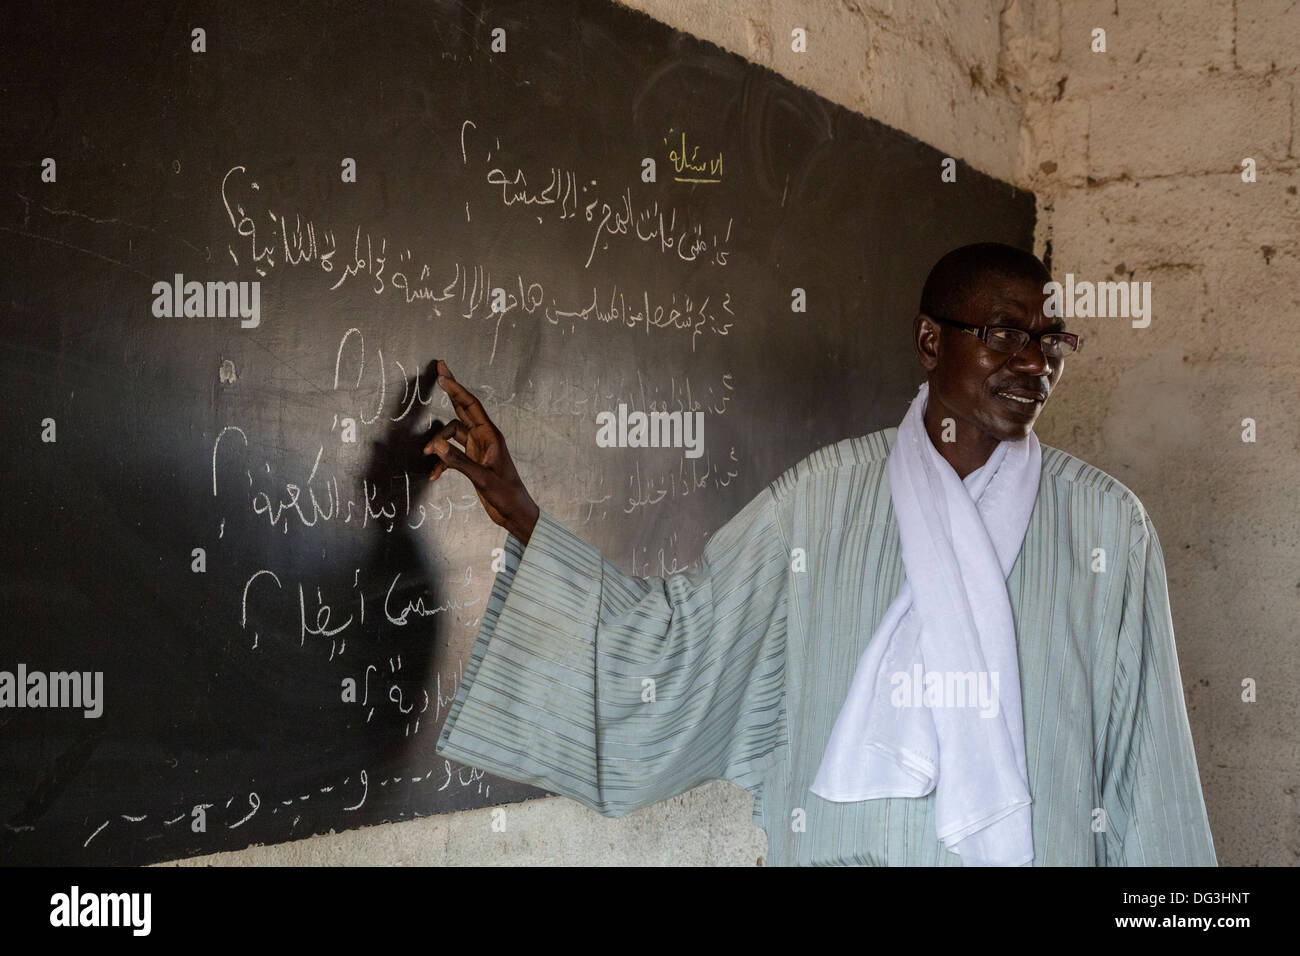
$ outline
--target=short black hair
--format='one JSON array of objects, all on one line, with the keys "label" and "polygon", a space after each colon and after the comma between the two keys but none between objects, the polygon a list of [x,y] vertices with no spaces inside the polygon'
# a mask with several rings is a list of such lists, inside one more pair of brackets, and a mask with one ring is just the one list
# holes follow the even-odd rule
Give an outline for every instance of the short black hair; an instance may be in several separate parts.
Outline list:
[{"label": "short black hair", "polygon": [[963,314],[964,307],[974,292],[990,275],[1029,280],[1041,283],[1052,281],[1050,271],[1040,259],[1031,252],[1003,243],[985,242],[962,246],[947,253],[933,266],[923,287],[919,311],[930,316],[957,317]]}]

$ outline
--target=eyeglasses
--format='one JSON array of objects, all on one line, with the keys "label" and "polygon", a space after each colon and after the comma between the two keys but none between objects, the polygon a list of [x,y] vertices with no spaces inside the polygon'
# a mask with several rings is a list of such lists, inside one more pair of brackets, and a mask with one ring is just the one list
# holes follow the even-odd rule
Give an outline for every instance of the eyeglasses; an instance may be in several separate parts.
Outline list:
[{"label": "eyeglasses", "polygon": [[1034,338],[1038,338],[1045,358],[1059,358],[1077,351],[1081,342],[1081,337],[1074,333],[1051,331],[1032,333],[1018,328],[1003,326],[980,326],[964,323],[938,316],[922,313],[935,320],[960,328],[978,337],[990,349],[1000,352],[1013,354],[1019,352]]}]

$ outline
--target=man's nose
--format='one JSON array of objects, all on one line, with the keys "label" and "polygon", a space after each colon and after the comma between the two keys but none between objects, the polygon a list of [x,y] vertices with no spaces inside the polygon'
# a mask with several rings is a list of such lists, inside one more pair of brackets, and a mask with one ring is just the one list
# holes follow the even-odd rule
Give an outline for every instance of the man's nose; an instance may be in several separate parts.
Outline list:
[{"label": "man's nose", "polygon": [[1027,344],[1019,351],[1012,356],[1012,361],[1026,370],[1036,370],[1041,369],[1042,374],[1050,375],[1053,371],[1052,360],[1046,356],[1041,343],[1041,338],[1032,337]]}]

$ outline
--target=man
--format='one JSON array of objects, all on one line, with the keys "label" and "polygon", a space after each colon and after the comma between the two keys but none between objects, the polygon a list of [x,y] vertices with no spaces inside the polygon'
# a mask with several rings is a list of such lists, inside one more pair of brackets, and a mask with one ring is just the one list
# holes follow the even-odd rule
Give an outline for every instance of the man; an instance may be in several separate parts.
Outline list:
[{"label": "man", "polygon": [[[1160,543],[1137,496],[1105,473],[1057,449],[1039,445],[1031,430],[1077,339],[1042,312],[1049,272],[1032,254],[996,243],[956,249],[938,261],[925,284],[913,339],[927,378],[902,425],[823,447],[787,470],[712,536],[695,566],[666,578],[628,576],[534,503],[518,478],[501,435],[476,399],[439,364],[439,380],[459,414],[425,449],[440,456],[429,480],[452,468],[469,477],[491,519],[508,530],[506,556],[437,748],[445,756],[570,797],[610,817],[623,814],[720,777],[749,788],[775,865],[1216,865],[1181,689]],[[980,679],[982,708],[947,700],[927,672]],[[901,686],[924,676],[924,693]]]}]

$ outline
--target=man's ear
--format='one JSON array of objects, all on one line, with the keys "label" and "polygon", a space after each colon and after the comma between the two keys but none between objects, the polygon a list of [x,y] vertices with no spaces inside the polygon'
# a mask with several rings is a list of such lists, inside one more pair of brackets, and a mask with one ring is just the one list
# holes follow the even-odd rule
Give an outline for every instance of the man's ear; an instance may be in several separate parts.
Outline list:
[{"label": "man's ear", "polygon": [[923,368],[928,372],[933,371],[939,363],[941,326],[922,313],[918,313],[914,320],[913,331],[913,340],[918,358]]}]

